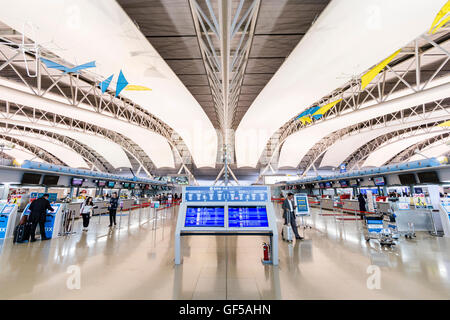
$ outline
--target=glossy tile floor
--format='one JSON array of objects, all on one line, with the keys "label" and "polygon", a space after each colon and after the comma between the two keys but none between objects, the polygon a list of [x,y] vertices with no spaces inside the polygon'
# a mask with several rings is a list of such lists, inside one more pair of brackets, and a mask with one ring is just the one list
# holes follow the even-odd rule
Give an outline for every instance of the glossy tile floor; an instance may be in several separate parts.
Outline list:
[{"label": "glossy tile floor", "polygon": [[[450,239],[433,237],[426,234],[419,234],[415,240],[401,239],[398,245],[391,249],[383,249],[374,241],[366,243],[359,230],[360,226],[354,221],[339,222],[332,217],[320,216],[314,208],[313,216],[307,221],[314,229],[301,230],[307,240],[291,244],[279,242],[280,262],[278,268],[261,264],[263,237],[188,237],[183,239],[184,263],[178,267],[174,265],[173,235],[176,215],[172,210],[160,211],[157,221],[146,213],[134,213],[128,223],[128,216],[122,216],[121,227],[109,231],[107,217],[93,217],[89,232],[81,232],[81,221],[77,221],[76,234],[43,242],[38,241],[31,244],[12,244],[10,240],[1,243],[0,260],[0,299],[7,299],[450,299]],[[368,289],[367,282],[369,275],[366,269],[372,265],[380,266],[380,289]],[[71,266],[79,266],[81,280],[79,289],[69,289],[67,283],[72,283]]]}]

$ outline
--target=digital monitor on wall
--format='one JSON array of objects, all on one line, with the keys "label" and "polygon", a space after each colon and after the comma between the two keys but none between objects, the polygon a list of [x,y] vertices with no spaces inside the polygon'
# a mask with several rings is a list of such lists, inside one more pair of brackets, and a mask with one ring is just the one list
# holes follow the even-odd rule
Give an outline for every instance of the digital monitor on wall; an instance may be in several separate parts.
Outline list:
[{"label": "digital monitor on wall", "polygon": [[228,219],[229,227],[241,228],[262,227],[268,227],[268,220],[266,208],[265,206],[247,206],[243,207],[235,206],[230,206],[228,209]]},{"label": "digital monitor on wall", "polygon": [[325,188],[332,188],[332,183],[330,182],[325,182]]},{"label": "digital monitor on wall", "polygon": [[402,185],[411,185],[416,184],[416,179],[414,174],[400,174],[399,177],[400,181]]},{"label": "digital monitor on wall", "polygon": [[384,177],[374,177],[373,180],[375,185],[378,186],[384,186],[385,184],[385,182]]},{"label": "digital monitor on wall", "polygon": [[341,187],[344,188],[348,187],[349,185],[348,181],[346,180],[343,180],[339,181]]},{"label": "digital monitor on wall", "polygon": [[319,182],[319,188],[325,188],[325,184],[323,182]]},{"label": "digital monitor on wall", "polygon": [[82,185],[84,181],[84,179],[82,178],[72,178],[71,182],[72,186],[82,186]]},{"label": "digital monitor on wall", "polygon": [[420,183],[440,183],[440,181],[439,179],[436,171],[430,171],[426,172],[421,172],[417,173]]},{"label": "digital monitor on wall", "polygon": [[135,184],[133,183],[130,184],[130,189],[135,189]]},{"label": "digital monitor on wall", "polygon": [[24,173],[22,179],[21,184],[24,185],[38,185],[40,181],[41,178],[41,174],[29,173]]},{"label": "digital monitor on wall", "polygon": [[186,210],[185,227],[224,227],[224,206],[188,206]]},{"label": "digital monitor on wall", "polygon": [[99,180],[97,183],[97,186],[101,188],[101,187],[105,187],[107,183],[107,182],[103,180]]},{"label": "digital monitor on wall", "polygon": [[123,188],[129,188],[130,184],[131,183],[122,183]]},{"label": "digital monitor on wall", "polygon": [[349,181],[350,186],[353,187],[357,187],[358,185],[358,180],[354,179],[353,179]]},{"label": "digital monitor on wall", "polygon": [[58,185],[59,180],[59,176],[53,175],[45,175],[43,179],[43,180],[42,184],[48,186],[53,186]]},{"label": "digital monitor on wall", "polygon": [[110,188],[114,188],[114,187],[116,183],[113,181],[108,181],[107,183],[107,187]]}]

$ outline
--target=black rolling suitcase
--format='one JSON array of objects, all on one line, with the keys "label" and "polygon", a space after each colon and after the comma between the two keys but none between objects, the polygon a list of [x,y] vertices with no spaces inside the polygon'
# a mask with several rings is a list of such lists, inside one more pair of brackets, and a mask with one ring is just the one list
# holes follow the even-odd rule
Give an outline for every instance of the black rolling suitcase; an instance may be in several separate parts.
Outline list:
[{"label": "black rolling suitcase", "polygon": [[31,223],[27,222],[26,223],[16,226],[13,236],[13,242],[16,243],[21,243],[26,241],[29,240],[30,235]]}]

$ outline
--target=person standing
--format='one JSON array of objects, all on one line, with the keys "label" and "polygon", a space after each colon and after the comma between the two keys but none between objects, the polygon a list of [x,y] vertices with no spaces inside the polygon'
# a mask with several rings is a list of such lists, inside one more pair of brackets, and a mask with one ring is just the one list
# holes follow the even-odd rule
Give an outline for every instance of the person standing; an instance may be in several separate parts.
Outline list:
[{"label": "person standing", "polygon": [[83,203],[81,207],[80,211],[83,221],[83,231],[87,231],[89,226],[90,218],[93,212],[93,209],[96,208],[94,205],[92,197],[88,197]]},{"label": "person standing", "polygon": [[118,205],[118,199],[117,194],[118,193],[114,192],[110,200],[109,207],[109,214],[110,222],[109,227],[112,227],[112,225],[116,226],[116,213]]},{"label": "person standing", "polygon": [[29,208],[30,212],[29,218],[31,223],[32,223],[30,233],[30,242],[36,241],[35,237],[35,233],[37,225],[39,224],[41,237],[41,240],[48,240],[45,234],[45,223],[47,211],[48,210],[52,212],[55,210],[51,206],[49,200],[49,194],[44,194],[43,196],[35,200],[31,203]]},{"label": "person standing", "polygon": [[360,215],[363,220],[366,214],[366,200],[363,194],[360,193],[358,196],[359,207]]},{"label": "person standing", "polygon": [[304,238],[299,235],[297,226],[295,213],[294,208],[295,210],[294,198],[292,193],[288,193],[287,197],[284,201],[282,206],[283,212],[283,217],[285,220],[285,225],[289,224],[290,223],[296,238],[296,239],[303,240]]}]

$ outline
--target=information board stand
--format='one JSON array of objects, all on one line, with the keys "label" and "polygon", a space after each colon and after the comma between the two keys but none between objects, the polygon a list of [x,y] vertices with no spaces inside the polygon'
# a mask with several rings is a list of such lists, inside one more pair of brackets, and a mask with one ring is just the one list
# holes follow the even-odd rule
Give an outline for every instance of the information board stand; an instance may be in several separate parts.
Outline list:
[{"label": "information board stand", "polygon": [[312,228],[312,227],[306,224],[304,220],[305,215],[306,216],[310,216],[310,206],[309,206],[307,194],[300,193],[302,194],[295,194],[294,197],[296,208],[296,216],[301,218],[301,226],[306,229],[307,228]]},{"label": "information board stand", "polygon": [[175,236],[175,264],[181,264],[181,237],[186,236],[204,235],[215,236],[270,236],[271,260],[273,265],[278,265],[278,237],[275,212],[270,197],[270,188],[265,186],[233,187],[213,187],[183,187],[183,201],[180,205]]}]

